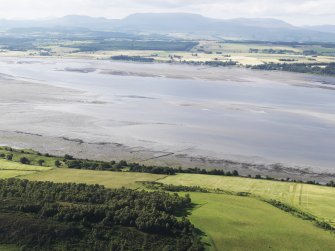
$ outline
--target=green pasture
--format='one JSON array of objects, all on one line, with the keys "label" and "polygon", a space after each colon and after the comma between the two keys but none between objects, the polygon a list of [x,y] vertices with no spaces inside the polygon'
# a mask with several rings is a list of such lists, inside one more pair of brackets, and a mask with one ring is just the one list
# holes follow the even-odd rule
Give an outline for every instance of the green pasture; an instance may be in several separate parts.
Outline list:
[{"label": "green pasture", "polygon": [[17,150],[9,151],[4,147],[0,147],[0,154],[4,154],[6,156],[10,154],[14,155],[12,161],[15,162],[19,162],[22,157],[25,157],[29,159],[32,165],[38,166],[38,162],[39,160],[43,160],[45,161],[43,165],[43,166],[54,167],[55,165],[55,160],[61,160],[61,158],[42,155],[37,154],[35,151],[29,150]]},{"label": "green pasture", "polygon": [[203,240],[209,244],[208,250],[216,250],[220,251],[229,250],[255,250],[259,251],[266,250],[276,250],[280,251],[289,250],[302,250],[306,251],[313,250],[335,250],[335,234],[316,227],[310,222],[297,218],[270,205],[254,198],[226,195],[222,194],[190,193],[191,197],[196,206],[189,217],[193,224],[205,233]]},{"label": "green pasture", "polygon": [[61,168],[59,169],[54,169],[50,171],[46,172],[41,172],[26,176],[24,178],[34,181],[50,181],[58,183],[71,182],[77,183],[96,184],[103,185],[108,188],[119,188],[123,187],[130,188],[137,188],[141,186],[140,181],[156,181],[165,177],[165,175],[159,175],[143,173],[118,172],[104,171],[98,171],[75,169],[65,169]]},{"label": "green pasture", "polygon": [[253,179],[237,177],[229,177],[205,175],[183,174],[179,174],[174,176],[169,176],[159,181],[166,184],[190,186],[198,186],[211,189],[222,189],[226,191],[239,192],[248,192],[266,199],[275,199],[291,205],[304,211],[312,214],[320,219],[335,225],[335,189],[330,187],[312,185],[296,183]]},{"label": "green pasture", "polygon": [[38,172],[45,172],[50,170],[53,169],[49,167],[45,167],[30,165],[24,165],[17,162],[9,161],[1,159],[0,160],[0,178],[11,178],[28,175],[34,174]]}]

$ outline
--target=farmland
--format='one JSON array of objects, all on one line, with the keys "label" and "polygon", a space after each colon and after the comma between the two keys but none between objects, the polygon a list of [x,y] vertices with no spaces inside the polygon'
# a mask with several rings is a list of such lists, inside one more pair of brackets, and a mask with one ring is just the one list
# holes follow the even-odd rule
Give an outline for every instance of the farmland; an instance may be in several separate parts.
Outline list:
[{"label": "farmland", "polygon": [[253,198],[217,194],[195,193],[191,193],[192,201],[198,205],[192,212],[190,219],[196,226],[206,233],[205,240],[211,244],[211,250],[248,250],[248,247],[253,247],[254,250],[330,250],[334,247],[335,241],[334,235],[317,228],[310,222],[304,221]]},{"label": "farmland", "polygon": [[124,187],[137,189],[141,185],[137,181],[154,181],[166,177],[163,175],[159,175],[140,173],[120,172],[98,171],[85,170],[63,169],[55,169],[48,172],[37,173],[24,177],[33,181],[50,181],[59,183],[62,182],[71,182],[91,184],[99,184],[109,188],[117,188]]},{"label": "farmland", "polygon": [[13,178],[15,177],[28,175],[40,172],[48,171],[52,169],[49,167],[44,167],[29,165],[30,166],[25,166],[16,162],[13,162],[0,159],[0,178]]},{"label": "farmland", "polygon": [[[52,181],[58,183],[73,183],[99,184],[109,188],[118,188],[125,187],[134,189],[143,188],[142,182],[158,182],[165,184],[202,187],[213,192],[207,193],[191,192],[190,194],[194,207],[190,212],[189,218],[193,224],[203,232],[202,237],[207,246],[207,250],[243,250],[251,246],[258,250],[266,250],[270,248],[274,250],[330,250],[335,244],[335,237],[333,233],[317,227],[313,222],[296,217],[288,212],[284,212],[265,202],[261,199],[274,199],[285,203],[334,225],[334,208],[335,203],[334,196],[334,188],[304,184],[253,179],[238,177],[226,177],[211,175],[189,174],[164,175],[132,172],[116,172],[96,170],[87,170],[28,165],[23,165],[17,162],[5,160],[0,160],[1,172],[1,178],[18,177],[34,181]],[[250,197],[236,196],[238,192],[252,193]],[[57,159],[57,157],[46,157],[46,161],[50,158]],[[184,196],[186,192],[178,192]],[[35,156],[34,152],[28,156]]]},{"label": "farmland", "polygon": [[334,46],[325,44],[274,43],[258,42],[242,42],[211,40],[194,40],[186,38],[179,40],[148,41],[137,38],[134,40],[123,39],[125,40],[86,40],[73,38],[71,41],[55,41],[47,43],[46,42],[25,48],[21,48],[21,43],[17,43],[19,47],[13,49],[4,47],[0,52],[1,56],[38,57],[88,58],[90,59],[109,60],[119,56],[151,58],[154,62],[177,63],[202,63],[215,61],[220,62],[226,62],[231,61],[236,62],[242,66],[252,65],[250,66],[260,65],[267,63],[304,63],[309,64],[322,63],[326,64],[334,61],[335,51]]},{"label": "farmland", "polygon": [[313,215],[320,219],[335,225],[334,210],[335,201],[334,196],[335,192],[333,188],[304,184],[284,182],[280,182],[252,179],[233,177],[226,177],[195,174],[179,174],[170,176],[151,174],[140,173],[118,172],[99,171],[64,169],[56,169],[46,172],[39,172],[24,177],[30,180],[37,181],[70,182],[93,184],[100,184],[110,188],[126,187],[133,188],[141,188],[140,181],[158,181],[162,183],[167,184],[190,186],[197,186],[212,189],[221,189],[228,192],[247,192],[265,199],[274,199],[286,203]]},{"label": "farmland", "polygon": [[275,199],[291,205],[305,211],[310,213],[335,225],[335,196],[334,198],[335,189],[322,186],[285,182],[277,182],[265,180],[249,179],[246,178],[230,177],[206,176],[200,175],[180,174],[175,176],[171,176],[159,181],[163,183],[168,184],[205,187],[212,189],[222,189],[226,191],[239,192],[248,192],[266,199]]}]

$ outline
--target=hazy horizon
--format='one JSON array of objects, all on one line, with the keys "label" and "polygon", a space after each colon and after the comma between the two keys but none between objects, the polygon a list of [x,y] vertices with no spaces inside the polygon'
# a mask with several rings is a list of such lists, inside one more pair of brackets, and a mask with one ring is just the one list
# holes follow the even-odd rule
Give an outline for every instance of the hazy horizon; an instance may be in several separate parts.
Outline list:
[{"label": "hazy horizon", "polygon": [[26,20],[47,19],[61,17],[69,15],[85,15],[95,17],[103,17],[111,19],[120,19],[135,13],[188,13],[199,14],[207,17],[221,19],[246,18],[270,18],[279,19],[294,25],[302,26],[307,25],[335,25],[335,2],[330,0],[299,0],[294,2],[287,0],[278,1],[270,0],[243,0],[239,1],[227,0],[223,1],[217,0],[158,0],[117,0],[112,2],[105,0],[62,0],[56,1],[44,0],[31,0],[27,1],[17,0],[0,0],[1,7],[0,12],[0,19],[19,20]]}]

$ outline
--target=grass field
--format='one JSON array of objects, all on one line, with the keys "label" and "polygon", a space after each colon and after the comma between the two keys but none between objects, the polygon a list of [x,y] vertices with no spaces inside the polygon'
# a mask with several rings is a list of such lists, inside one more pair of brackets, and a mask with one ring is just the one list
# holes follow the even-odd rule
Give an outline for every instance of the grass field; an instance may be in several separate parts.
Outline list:
[{"label": "grass field", "polygon": [[169,176],[159,181],[166,184],[190,186],[198,186],[213,189],[219,188],[227,191],[238,192],[249,192],[267,199],[275,199],[291,205],[316,216],[320,219],[335,225],[335,189],[328,187],[294,183],[252,179],[235,177],[210,176],[206,175],[180,174],[173,176]]},{"label": "grass field", "polygon": [[13,178],[17,177],[24,176],[36,173],[33,171],[28,171],[12,170],[0,170],[0,178],[4,179],[5,178]]},{"label": "grass field", "polygon": [[40,172],[50,171],[53,168],[47,167],[36,166],[30,165],[23,165],[19,163],[10,161],[5,161],[7,160],[0,159],[0,178],[11,178],[28,175],[34,174]]},{"label": "grass field", "polygon": [[11,170],[30,171],[47,171],[52,169],[52,167],[39,166],[31,165],[24,165],[20,163],[12,161],[8,161],[6,160],[0,159],[0,170]]},{"label": "grass field", "polygon": [[44,166],[54,167],[55,160],[61,160],[60,158],[41,155],[39,155],[35,152],[31,150],[23,150],[23,154],[20,150],[15,150],[11,152],[5,149],[7,148],[4,147],[0,147],[0,154],[6,154],[4,155],[13,154],[13,162],[20,162],[20,158],[25,157],[29,159],[32,165],[34,165],[40,167],[38,164],[39,159],[40,160],[44,160],[45,161],[43,165]]},{"label": "grass field", "polygon": [[47,172],[41,172],[26,176],[24,178],[34,181],[51,181],[59,183],[64,182],[70,182],[92,184],[99,184],[109,188],[118,188],[122,187],[131,188],[137,188],[142,185],[136,182],[141,181],[154,181],[166,177],[163,175],[158,175],[142,173],[115,172],[105,171],[93,171],[89,170],[69,169],[55,169]]},{"label": "grass field", "polygon": [[289,250],[335,250],[335,235],[331,233],[315,227],[311,222],[302,220],[265,203],[253,198],[218,194],[190,193],[192,201],[198,205],[192,212],[190,219],[196,226],[206,233],[204,240],[212,245],[207,249],[214,250],[276,250],[280,251]]}]

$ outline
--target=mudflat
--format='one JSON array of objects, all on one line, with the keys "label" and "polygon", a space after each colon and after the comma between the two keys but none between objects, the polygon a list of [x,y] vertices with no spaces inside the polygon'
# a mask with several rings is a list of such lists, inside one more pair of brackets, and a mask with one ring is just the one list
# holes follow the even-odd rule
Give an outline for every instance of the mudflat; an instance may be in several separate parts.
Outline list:
[{"label": "mudflat", "polygon": [[264,72],[235,68],[211,68],[200,66],[190,66],[159,64],[141,64],[86,60],[1,58],[0,63],[1,68],[0,91],[0,144],[33,149],[60,155],[68,153],[81,157],[106,160],[121,159],[148,164],[191,167],[222,168],[229,170],[237,169],[243,174],[262,174],[276,177],[326,181],[333,179],[335,175],[333,149],[335,149],[335,102],[334,96],[335,78],[327,77],[277,72]]}]

